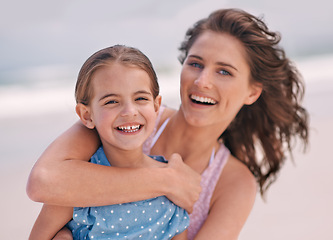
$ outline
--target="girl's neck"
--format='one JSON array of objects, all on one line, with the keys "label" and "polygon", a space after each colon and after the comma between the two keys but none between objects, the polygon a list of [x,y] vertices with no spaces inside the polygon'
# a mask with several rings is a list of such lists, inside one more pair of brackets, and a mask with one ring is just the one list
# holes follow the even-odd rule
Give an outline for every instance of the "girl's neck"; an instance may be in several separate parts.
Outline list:
[{"label": "girl's neck", "polygon": [[136,149],[132,150],[123,150],[118,148],[112,147],[114,146],[103,145],[104,152],[111,166],[125,168],[134,168],[143,167],[149,165],[149,160],[150,158],[143,153],[141,148]]}]

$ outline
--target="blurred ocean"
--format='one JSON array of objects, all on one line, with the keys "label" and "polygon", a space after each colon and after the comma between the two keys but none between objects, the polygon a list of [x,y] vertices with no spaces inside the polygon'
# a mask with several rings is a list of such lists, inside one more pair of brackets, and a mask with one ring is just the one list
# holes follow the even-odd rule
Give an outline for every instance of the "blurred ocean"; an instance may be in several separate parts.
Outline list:
[{"label": "blurred ocean", "polygon": [[[51,113],[72,111],[74,113],[75,102],[74,95],[74,91],[78,70],[67,66],[47,66],[32,69],[28,69],[16,72],[12,75],[5,76],[0,74],[0,102],[1,108],[0,119],[28,116],[41,115]],[[177,107],[179,102],[179,71],[176,69],[171,72],[160,74],[159,79],[161,91],[163,98],[163,102],[173,107]]]},{"label": "blurred ocean", "polygon": [[[36,115],[50,113],[70,111],[74,111],[75,102],[74,97],[74,87],[79,66],[59,66],[44,66],[22,69],[17,71],[4,73],[0,74],[0,103],[2,111],[0,113],[0,119]],[[306,85],[306,90],[305,103],[313,114],[322,116],[333,115],[333,54],[331,55],[315,55],[294,61],[299,69],[304,78]],[[158,71],[161,93],[164,103],[175,108],[179,105],[179,78],[180,66],[167,71]]]}]

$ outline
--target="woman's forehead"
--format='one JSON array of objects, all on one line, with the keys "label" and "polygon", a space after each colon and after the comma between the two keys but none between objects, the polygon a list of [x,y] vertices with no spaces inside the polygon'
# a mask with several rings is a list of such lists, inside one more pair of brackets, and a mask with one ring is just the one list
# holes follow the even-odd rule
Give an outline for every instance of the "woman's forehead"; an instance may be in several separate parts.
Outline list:
[{"label": "woman's forehead", "polygon": [[229,34],[225,33],[219,33],[211,31],[205,31],[198,37],[189,50],[188,57],[197,56],[201,58],[205,61],[209,61],[217,63],[221,62],[230,64],[231,65],[238,69],[244,68],[246,65],[248,68],[247,58],[247,54],[244,46],[242,42],[235,37]]}]

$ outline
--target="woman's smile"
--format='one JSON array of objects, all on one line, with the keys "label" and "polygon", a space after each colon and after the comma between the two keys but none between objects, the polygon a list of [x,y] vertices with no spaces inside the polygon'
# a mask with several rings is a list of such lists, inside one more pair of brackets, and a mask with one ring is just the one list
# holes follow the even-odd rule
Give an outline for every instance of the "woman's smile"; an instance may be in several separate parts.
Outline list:
[{"label": "woman's smile", "polygon": [[191,99],[193,103],[197,104],[208,105],[213,105],[217,104],[217,101],[209,97],[199,96],[200,95],[191,94],[190,96],[190,100]]}]

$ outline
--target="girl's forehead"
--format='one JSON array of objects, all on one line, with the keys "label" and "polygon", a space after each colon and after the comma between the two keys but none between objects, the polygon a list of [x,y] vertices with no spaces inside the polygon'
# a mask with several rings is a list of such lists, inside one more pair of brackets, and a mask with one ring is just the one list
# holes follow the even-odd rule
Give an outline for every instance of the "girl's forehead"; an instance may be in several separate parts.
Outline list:
[{"label": "girl's forehead", "polygon": [[99,69],[95,73],[92,79],[92,83],[95,91],[104,91],[109,90],[126,92],[128,91],[132,91],[137,88],[144,89],[151,89],[152,82],[147,72],[137,67],[130,66],[125,64],[113,64]]}]

